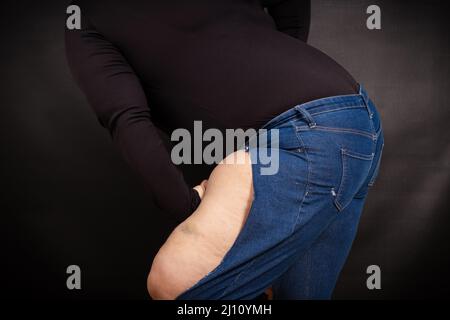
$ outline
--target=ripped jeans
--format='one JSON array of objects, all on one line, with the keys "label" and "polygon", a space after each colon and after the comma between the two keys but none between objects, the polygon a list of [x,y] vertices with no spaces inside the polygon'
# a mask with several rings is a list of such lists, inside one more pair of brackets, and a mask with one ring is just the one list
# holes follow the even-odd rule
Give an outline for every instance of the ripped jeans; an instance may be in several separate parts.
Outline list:
[{"label": "ripped jeans", "polygon": [[[257,159],[261,146],[246,149],[252,160],[254,199],[246,222],[237,238],[218,266],[190,288],[178,296],[177,300],[204,299],[255,299],[269,286],[273,287],[274,299],[329,299],[348,255],[357,230],[360,217],[367,195],[379,172],[384,141],[380,115],[364,89],[361,85],[358,94],[327,97],[295,106],[266,123],[263,128],[269,130],[278,129],[279,169],[275,175],[261,175],[261,163]],[[270,141],[264,148],[270,147]]]}]

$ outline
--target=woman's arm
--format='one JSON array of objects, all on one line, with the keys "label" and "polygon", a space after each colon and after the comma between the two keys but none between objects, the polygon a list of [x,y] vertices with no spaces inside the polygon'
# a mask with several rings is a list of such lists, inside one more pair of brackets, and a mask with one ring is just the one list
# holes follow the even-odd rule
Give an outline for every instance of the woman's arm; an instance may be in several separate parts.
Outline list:
[{"label": "woman's arm", "polygon": [[121,152],[128,163],[143,179],[156,205],[163,210],[173,215],[179,220],[183,220],[196,209],[200,201],[198,193],[187,185],[181,172],[171,161],[169,153],[160,138],[156,128],[152,122],[148,102],[139,80],[132,68],[118,49],[99,32],[95,28],[82,12],[82,30],[66,30],[65,37],[67,59],[74,78],[86,96],[98,119],[102,126],[109,130],[112,139]]},{"label": "woman's arm", "polygon": [[263,0],[262,3],[267,9],[268,13],[272,16],[276,24],[278,30],[307,43],[310,25],[311,5],[310,0]]}]

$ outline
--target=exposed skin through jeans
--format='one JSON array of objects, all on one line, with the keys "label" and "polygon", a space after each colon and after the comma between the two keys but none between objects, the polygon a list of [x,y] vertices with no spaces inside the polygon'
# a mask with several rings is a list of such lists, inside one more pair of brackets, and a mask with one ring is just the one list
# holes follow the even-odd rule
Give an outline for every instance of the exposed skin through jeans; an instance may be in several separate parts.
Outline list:
[{"label": "exposed skin through jeans", "polygon": [[[251,164],[240,169],[232,167],[227,173],[231,180],[241,175],[232,173],[240,170],[244,181],[251,182],[237,193],[244,197],[233,202],[229,197],[230,206],[218,209],[219,214],[203,211],[193,214],[195,223],[183,225],[171,235],[156,257],[150,275],[150,292],[155,298],[172,299],[253,299],[260,295],[267,287],[272,286],[274,299],[326,299],[330,298],[341,270],[350,250],[357,228],[366,197],[378,174],[384,142],[381,120],[375,106],[361,85],[359,94],[323,98],[296,106],[271,120],[263,128],[279,130],[279,171],[273,175],[260,175],[262,164],[256,160],[261,149],[270,147],[271,141],[264,147],[248,148],[244,151],[251,160]],[[231,219],[234,203],[245,203],[245,199],[252,199],[246,214]],[[204,199],[208,203],[207,194],[211,180],[218,185],[210,192],[218,192],[221,183],[212,177],[208,182]],[[231,232],[220,232],[221,228]],[[220,195],[226,198],[230,194]]]}]

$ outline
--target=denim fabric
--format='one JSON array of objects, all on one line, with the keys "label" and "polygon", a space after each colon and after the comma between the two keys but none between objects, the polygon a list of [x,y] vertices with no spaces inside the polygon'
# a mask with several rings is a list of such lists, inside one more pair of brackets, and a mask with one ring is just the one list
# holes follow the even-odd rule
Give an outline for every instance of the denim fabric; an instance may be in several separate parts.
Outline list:
[{"label": "denim fabric", "polygon": [[200,299],[254,299],[272,284],[275,299],[326,299],[330,298],[341,270],[350,250],[357,228],[366,197],[378,174],[384,142],[380,116],[362,85],[358,94],[329,97],[298,105],[274,118],[262,128],[269,130],[279,129],[279,171],[273,175],[261,175],[261,164],[257,159],[259,150],[271,147],[270,138],[267,145],[254,148],[246,148],[252,159],[254,198],[247,220],[236,240],[219,265],[193,286],[178,296],[177,300]]}]

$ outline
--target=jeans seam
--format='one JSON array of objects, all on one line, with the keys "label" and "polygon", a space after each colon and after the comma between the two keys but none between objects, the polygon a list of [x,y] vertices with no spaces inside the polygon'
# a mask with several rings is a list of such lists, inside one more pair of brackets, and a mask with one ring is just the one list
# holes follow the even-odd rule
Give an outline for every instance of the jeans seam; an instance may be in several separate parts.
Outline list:
[{"label": "jeans seam", "polygon": [[296,128],[295,123],[291,122],[292,125],[296,136],[298,141],[299,141],[304,151],[307,161],[307,172],[308,170],[305,189],[305,192],[302,199],[300,203],[299,209],[292,228],[290,235],[292,235],[295,230],[295,229],[302,219],[300,214],[301,214],[303,207],[304,202],[308,194],[309,194],[311,170],[310,160],[303,140],[299,135],[297,131],[296,132]]},{"label": "jeans seam", "polygon": [[359,130],[343,128],[329,127],[317,125],[312,129],[308,126],[297,126],[296,129],[297,131],[301,131],[316,130],[333,132],[342,133],[356,134],[359,135],[369,138],[372,140],[376,139],[376,135],[372,134],[368,132],[364,132]]},{"label": "jeans seam", "polygon": [[355,93],[353,94],[348,94],[328,97],[315,99],[298,105],[299,106],[305,107],[307,110],[326,105],[330,105],[343,104],[350,102],[350,103],[354,103],[355,102],[351,100],[347,101],[342,101],[342,98],[347,99],[345,98],[361,97],[359,93]]},{"label": "jeans seam", "polygon": [[343,206],[338,199],[342,194],[342,188],[343,190],[344,183],[346,176],[346,163],[344,159],[345,151],[342,147],[341,150],[341,158],[342,168],[341,181],[339,182],[338,191],[338,192],[334,200],[334,202],[340,211],[344,210],[343,209]]},{"label": "jeans seam", "polygon": [[241,276],[241,275],[249,269],[254,263],[256,259],[257,258],[253,258],[253,260],[240,272],[236,275],[234,280],[225,288],[224,289],[223,293],[220,295],[218,299],[222,299],[222,297],[226,295]]},{"label": "jeans seam", "polygon": [[376,135],[377,140],[378,139],[381,133],[383,128],[382,129],[382,124],[380,121],[380,126],[378,130],[375,135]]},{"label": "jeans seam", "polygon": [[377,162],[375,166],[373,174],[368,184],[368,187],[373,187],[378,176],[380,168],[382,155],[384,147],[384,143],[383,143],[379,153],[379,158],[378,156]]},{"label": "jeans seam", "polygon": [[339,111],[344,110],[360,108],[365,108],[364,106],[360,105],[352,105],[354,106],[343,107],[329,110],[321,111],[314,113],[310,113],[311,116],[315,115],[319,115],[327,113]]},{"label": "jeans seam", "polygon": [[374,158],[374,153],[373,153],[370,155],[366,155],[351,151],[346,150],[348,149],[342,148],[341,150],[342,154],[344,154],[350,157],[366,161],[372,161]]}]

